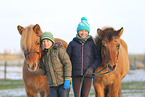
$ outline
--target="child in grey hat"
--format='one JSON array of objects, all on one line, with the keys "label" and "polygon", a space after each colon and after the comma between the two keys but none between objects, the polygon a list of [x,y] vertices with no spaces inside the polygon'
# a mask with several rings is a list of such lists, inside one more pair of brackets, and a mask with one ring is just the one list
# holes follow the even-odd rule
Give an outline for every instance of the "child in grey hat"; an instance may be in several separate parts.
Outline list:
[{"label": "child in grey hat", "polygon": [[72,67],[70,59],[67,53],[63,47],[62,49],[63,45],[60,43],[54,43],[54,39],[52,33],[50,32],[44,32],[41,36],[41,45],[43,49],[40,61],[39,68],[34,71],[32,71],[43,76],[47,75],[46,76],[47,81],[48,79],[48,84],[50,88],[50,97],[69,97],[70,88],[70,84],[72,69]]}]

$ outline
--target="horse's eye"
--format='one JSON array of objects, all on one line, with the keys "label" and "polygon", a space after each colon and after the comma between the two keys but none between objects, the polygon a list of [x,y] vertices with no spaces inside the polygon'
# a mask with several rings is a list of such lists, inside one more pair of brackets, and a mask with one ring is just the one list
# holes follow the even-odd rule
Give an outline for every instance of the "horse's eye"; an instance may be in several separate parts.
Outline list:
[{"label": "horse's eye", "polygon": [[37,43],[38,46],[40,43]]},{"label": "horse's eye", "polygon": [[106,46],[102,45],[103,48],[106,48],[104,47]]}]

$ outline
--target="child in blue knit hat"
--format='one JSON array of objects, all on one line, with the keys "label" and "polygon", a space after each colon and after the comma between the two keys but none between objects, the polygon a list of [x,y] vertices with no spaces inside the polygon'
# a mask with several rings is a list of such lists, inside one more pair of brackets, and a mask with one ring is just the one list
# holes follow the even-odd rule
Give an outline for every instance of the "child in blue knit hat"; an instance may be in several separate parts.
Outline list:
[{"label": "child in blue knit hat", "polygon": [[[88,97],[90,91],[92,80],[92,78],[94,78],[93,72],[100,66],[101,62],[101,55],[96,46],[94,43],[92,36],[89,35],[90,31],[90,26],[87,21],[86,17],[82,17],[81,20],[82,21],[78,24],[76,37],[74,37],[72,41],[69,44],[67,48],[67,52],[70,57],[72,64],[72,83],[75,97]],[[81,91],[80,90],[80,85],[81,87]],[[79,93],[81,92],[81,95]],[[81,85],[82,83],[82,87]]]}]

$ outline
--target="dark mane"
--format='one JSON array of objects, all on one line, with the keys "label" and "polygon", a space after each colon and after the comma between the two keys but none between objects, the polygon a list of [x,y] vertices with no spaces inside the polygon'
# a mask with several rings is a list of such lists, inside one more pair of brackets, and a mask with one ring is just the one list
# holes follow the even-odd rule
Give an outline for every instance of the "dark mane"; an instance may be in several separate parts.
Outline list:
[{"label": "dark mane", "polygon": [[[122,39],[120,38],[123,33],[123,27],[117,30],[113,30],[115,29],[111,27],[107,27],[103,29],[101,28],[100,30],[98,27],[97,32],[98,35],[95,37],[94,38],[94,43],[96,43],[97,48],[95,49],[99,49],[101,54],[101,61],[102,61],[100,66],[94,71],[95,77],[93,80],[93,84],[95,92],[95,97],[102,97],[106,96],[111,97],[123,97],[122,92],[120,88],[121,88],[121,82],[128,72],[129,71],[129,67],[128,48],[126,42]],[[114,88],[109,88],[112,87]],[[107,85],[106,83],[107,81]]]},{"label": "dark mane", "polygon": [[109,42],[110,41],[112,40],[112,36],[115,35],[116,29],[115,31],[113,27],[105,27],[101,29],[103,31],[102,38],[101,38],[97,35],[95,38],[95,43],[98,49],[101,50],[102,41],[104,37],[107,37]]}]

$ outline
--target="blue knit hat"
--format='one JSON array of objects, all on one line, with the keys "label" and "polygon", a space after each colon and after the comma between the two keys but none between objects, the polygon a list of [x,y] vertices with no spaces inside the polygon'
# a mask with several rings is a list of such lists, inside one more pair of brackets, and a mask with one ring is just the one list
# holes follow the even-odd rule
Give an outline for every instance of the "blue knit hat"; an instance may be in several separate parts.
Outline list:
[{"label": "blue knit hat", "polygon": [[86,17],[82,17],[81,20],[81,21],[78,25],[77,30],[77,34],[80,30],[84,30],[88,31],[89,34],[90,32],[90,26],[87,21]]}]

